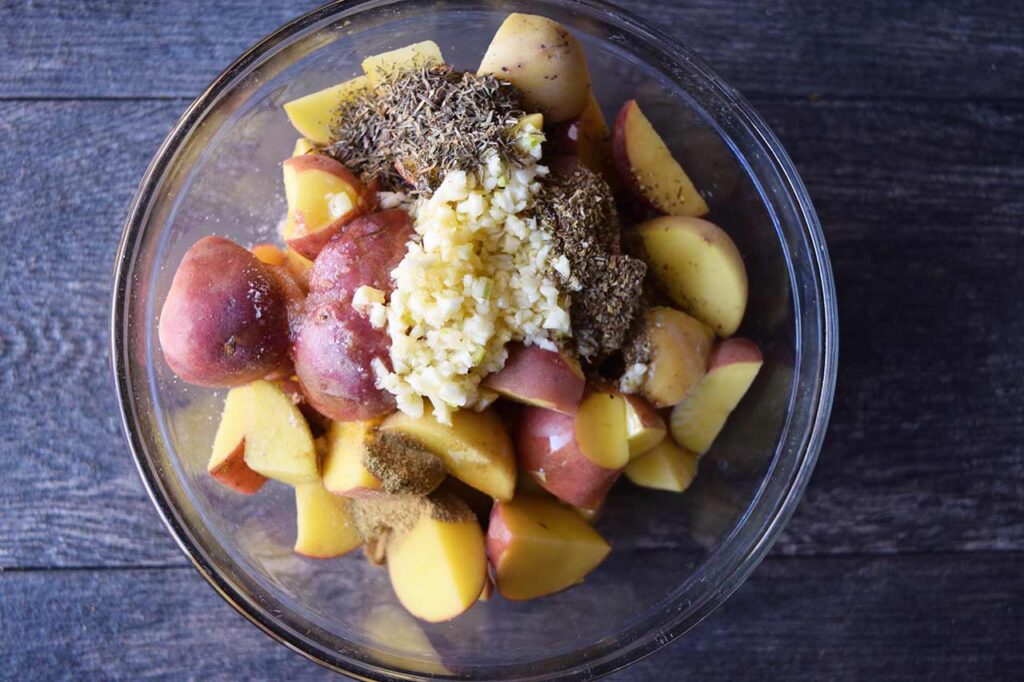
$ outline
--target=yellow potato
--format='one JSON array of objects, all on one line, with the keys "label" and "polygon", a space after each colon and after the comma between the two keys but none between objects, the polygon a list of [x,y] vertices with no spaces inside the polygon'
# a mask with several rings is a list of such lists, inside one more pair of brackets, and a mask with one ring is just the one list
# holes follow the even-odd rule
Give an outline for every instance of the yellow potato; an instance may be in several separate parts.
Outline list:
[{"label": "yellow potato", "polygon": [[[322,145],[330,142],[330,127],[336,111],[342,102],[358,95],[369,87],[371,81],[365,76],[360,76],[286,103],[283,108],[294,128],[311,142]],[[298,144],[294,154],[299,155]]]},{"label": "yellow potato", "polygon": [[264,380],[259,380],[252,383],[244,394],[247,403],[245,413],[248,419],[245,429],[245,462],[252,470],[269,478],[293,485],[316,482],[320,480],[318,456],[314,442],[305,418],[291,399],[279,386]]},{"label": "yellow potato", "polygon": [[708,371],[693,391],[681,402],[674,407],[671,416],[671,429],[674,439],[682,446],[702,455],[710,448],[729,416],[747,392],[763,365],[763,356],[759,348],[750,339],[732,338],[719,343],[712,352],[708,364]]},{"label": "yellow potato", "polygon": [[412,615],[429,622],[442,622],[458,616],[474,604],[483,590],[487,572],[487,562],[484,537],[478,522],[471,514],[465,519],[447,520],[433,517],[429,514],[420,518],[412,529],[392,542],[387,549],[387,562],[391,584],[400,602]]},{"label": "yellow potato", "polygon": [[638,225],[637,230],[643,242],[651,272],[674,302],[691,315],[709,326],[721,337],[729,337],[736,331],[743,319],[748,297],[748,280],[743,259],[732,239],[719,227],[703,219],[681,216],[664,216]]},{"label": "yellow potato", "polygon": [[509,600],[527,600],[554,593],[579,583],[606,558],[612,548],[576,511],[553,500],[529,495],[518,495],[514,501],[497,503],[492,511],[487,540],[488,557],[494,569],[497,591]]},{"label": "yellow potato", "polygon": [[524,94],[526,110],[543,113],[547,123],[556,123],[578,117],[587,105],[590,89],[590,79],[585,55],[581,45],[567,29],[556,22],[541,16],[513,13],[505,21],[495,34],[477,72],[482,75],[489,74],[516,85]]},{"label": "yellow potato", "polygon": [[362,540],[351,514],[348,501],[344,498],[332,494],[325,489],[320,480],[296,486],[297,535],[294,549],[296,553],[313,558],[332,558],[349,552],[362,544]]},{"label": "yellow potato", "polygon": [[372,84],[379,84],[392,73],[419,68],[423,66],[439,66],[444,64],[444,58],[437,44],[432,41],[424,41],[366,58],[362,63],[363,70]]},{"label": "yellow potato", "polygon": [[419,418],[413,418],[401,412],[392,413],[380,426],[381,430],[403,434],[441,458],[450,474],[472,487],[500,500],[512,499],[516,478],[516,461],[512,442],[501,421],[491,409],[479,413],[469,410],[461,410],[453,413],[451,426],[439,423],[429,409]]},{"label": "yellow potato", "polygon": [[674,492],[682,492],[687,489],[694,479],[697,471],[697,456],[675,444],[671,439],[666,439],[647,453],[629,463],[624,471],[626,478],[638,486]]}]

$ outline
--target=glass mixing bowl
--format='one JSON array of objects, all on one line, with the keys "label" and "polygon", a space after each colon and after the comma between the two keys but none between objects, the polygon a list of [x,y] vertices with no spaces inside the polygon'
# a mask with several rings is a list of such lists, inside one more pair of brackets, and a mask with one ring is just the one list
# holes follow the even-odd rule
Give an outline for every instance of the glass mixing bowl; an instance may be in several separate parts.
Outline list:
[{"label": "glass mixing bowl", "polygon": [[[836,364],[836,304],[826,247],[806,190],[778,141],[745,101],[690,51],[639,18],[594,0],[469,1],[465,0],[350,0],[323,7],[283,27],[238,59],[191,105],[162,145],[142,180],[125,225],[117,263],[112,315],[113,366],[127,438],[146,487],[168,528],[200,572],[231,605],[274,638],[332,669],[367,679],[589,679],[625,666],[683,634],[737,588],[766,552],[790,515],[807,483],[824,434],[833,392]],[[503,18],[513,10],[545,15],[568,26],[587,49],[596,93],[609,117],[626,98],[636,97],[709,200],[713,219],[731,234],[746,260],[750,282],[750,305],[740,333],[757,340],[767,358],[763,370],[713,448],[701,461],[698,479],[684,495],[617,486],[598,525],[615,550],[584,584],[548,598],[518,604],[495,597],[449,623],[416,623],[397,607],[386,576],[357,555],[319,562],[292,554],[294,503],[290,488],[272,483],[256,496],[239,496],[219,486],[204,472],[223,394],[178,382],[160,357],[155,322],[175,269],[186,248],[205,234],[221,234],[247,245],[272,238],[285,207],[279,168],[297,138],[280,107],[286,101],[357,75],[362,57],[428,38],[439,43],[449,63],[472,71]]]}]

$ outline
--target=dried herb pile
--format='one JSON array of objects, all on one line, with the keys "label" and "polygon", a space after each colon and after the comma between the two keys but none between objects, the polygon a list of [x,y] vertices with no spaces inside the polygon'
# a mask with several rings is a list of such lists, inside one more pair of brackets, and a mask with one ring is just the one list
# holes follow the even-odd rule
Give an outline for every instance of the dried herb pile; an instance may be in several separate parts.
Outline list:
[{"label": "dried herb pile", "polygon": [[341,104],[331,133],[335,142],[325,151],[368,181],[378,177],[385,189],[395,189],[403,186],[403,179],[413,184],[419,192],[428,192],[437,187],[449,171],[478,168],[486,156],[493,151],[512,163],[518,161],[511,128],[524,114],[519,92],[513,85],[493,77],[455,71],[447,66],[426,66],[389,75],[376,87]]},{"label": "dried herb pile", "polygon": [[572,293],[571,317],[578,353],[589,361],[599,360],[621,348],[639,307],[646,265],[642,260],[621,254],[619,219],[611,189],[603,179],[582,165],[566,169],[555,169],[545,183],[543,193],[538,202],[538,223],[554,235],[557,250],[569,259],[571,276],[564,284]]}]

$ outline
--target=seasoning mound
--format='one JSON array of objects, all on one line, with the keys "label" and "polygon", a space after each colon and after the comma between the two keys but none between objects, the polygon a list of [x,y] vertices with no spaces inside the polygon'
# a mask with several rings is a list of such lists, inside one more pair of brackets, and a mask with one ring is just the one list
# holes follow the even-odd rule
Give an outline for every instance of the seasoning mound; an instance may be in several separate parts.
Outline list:
[{"label": "seasoning mound", "polygon": [[524,116],[519,91],[512,85],[493,77],[455,71],[448,66],[427,66],[386,75],[375,88],[341,103],[331,133],[335,142],[325,150],[367,181],[377,177],[385,189],[397,189],[409,181],[420,193],[436,189],[450,171],[477,169],[493,154],[515,165],[518,154],[511,128]]},{"label": "seasoning mound", "polygon": [[544,184],[544,190],[538,201],[541,225],[554,236],[558,252],[565,255],[569,262],[570,276],[561,278],[563,284],[571,293],[571,318],[578,354],[590,361],[598,361],[620,349],[640,306],[642,289],[646,266],[642,260],[621,254],[620,224],[611,189],[604,180],[581,164],[575,164],[551,175]]},{"label": "seasoning mound", "polygon": [[364,467],[381,482],[381,486],[384,492],[390,494],[424,495],[436,489],[444,479],[447,473],[443,462],[434,454],[426,450],[416,441],[404,435],[385,431],[375,431],[363,460]]}]

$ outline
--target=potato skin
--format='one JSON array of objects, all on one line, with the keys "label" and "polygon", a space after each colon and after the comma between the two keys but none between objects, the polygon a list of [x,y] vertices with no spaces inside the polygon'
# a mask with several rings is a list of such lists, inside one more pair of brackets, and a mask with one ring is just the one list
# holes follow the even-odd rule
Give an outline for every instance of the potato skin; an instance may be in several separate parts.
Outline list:
[{"label": "potato skin", "polygon": [[546,124],[560,123],[578,116],[587,106],[590,90],[590,79],[585,55],[581,45],[565,27],[547,18],[535,15],[512,13],[495,34],[479,67],[478,74],[489,74],[516,85],[522,92],[527,111],[543,113]]},{"label": "potato skin", "polygon": [[572,505],[589,509],[598,508],[621,473],[622,469],[605,469],[593,463],[582,454],[576,441],[575,430],[575,417],[539,407],[528,406],[523,409],[517,427],[516,450],[519,466],[543,488],[556,497]]},{"label": "potato skin", "polygon": [[363,420],[387,414],[395,409],[394,396],[376,387],[376,379],[371,362],[377,358],[390,367],[389,355],[390,341],[385,331],[373,328],[365,317],[356,312],[349,303],[324,294],[311,294],[307,301],[307,315],[293,346],[295,370],[304,394],[311,405],[322,414],[337,421]]},{"label": "potato skin", "polygon": [[360,286],[370,286],[389,293],[392,288],[391,273],[405,255],[407,244],[414,234],[411,219],[405,211],[400,209],[389,209],[356,219],[326,245],[315,261],[310,277],[310,291],[316,293],[330,292],[337,300],[350,301],[353,294]]},{"label": "potato skin", "polygon": [[159,320],[158,335],[165,359],[172,370],[185,382],[208,387],[230,387],[244,384],[267,375],[287,362],[289,345],[287,308],[283,292],[269,269],[247,250],[226,239],[210,236],[197,241],[185,255],[176,272]]}]

